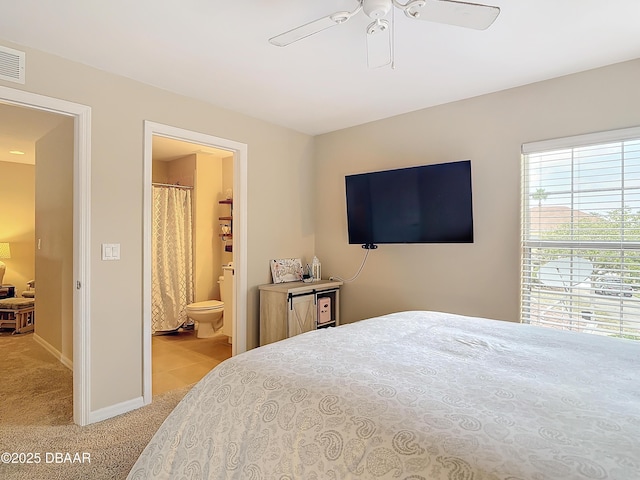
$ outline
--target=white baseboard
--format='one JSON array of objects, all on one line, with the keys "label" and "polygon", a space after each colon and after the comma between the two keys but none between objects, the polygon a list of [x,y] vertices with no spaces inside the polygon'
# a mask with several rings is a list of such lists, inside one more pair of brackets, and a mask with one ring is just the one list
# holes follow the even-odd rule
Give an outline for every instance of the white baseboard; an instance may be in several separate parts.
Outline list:
[{"label": "white baseboard", "polygon": [[63,355],[62,354],[60,360],[63,365],[64,365],[69,369],[73,371],[73,361],[67,357]]},{"label": "white baseboard", "polygon": [[41,337],[34,332],[34,340],[44,348],[66,367],[73,371],[73,361],[64,355],[49,343]]},{"label": "white baseboard", "polygon": [[99,422],[128,412],[144,406],[143,398],[141,395],[140,397],[123,402],[94,411],[90,412],[89,417],[89,423]]}]

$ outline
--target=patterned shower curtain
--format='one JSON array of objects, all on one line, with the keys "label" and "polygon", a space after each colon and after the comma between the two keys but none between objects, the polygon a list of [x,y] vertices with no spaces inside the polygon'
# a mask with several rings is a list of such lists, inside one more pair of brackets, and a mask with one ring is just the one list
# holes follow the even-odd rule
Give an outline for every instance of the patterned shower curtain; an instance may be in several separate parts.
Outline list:
[{"label": "patterned shower curtain", "polygon": [[191,193],[189,189],[154,185],[152,189],[153,193],[152,284],[152,333],[175,330],[187,322],[186,305],[193,302],[192,259],[192,222]]}]

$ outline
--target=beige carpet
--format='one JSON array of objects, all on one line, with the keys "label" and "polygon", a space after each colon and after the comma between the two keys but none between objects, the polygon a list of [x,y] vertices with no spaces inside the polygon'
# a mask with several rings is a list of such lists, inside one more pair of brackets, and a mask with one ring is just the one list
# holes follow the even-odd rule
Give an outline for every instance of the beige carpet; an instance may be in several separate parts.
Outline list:
[{"label": "beige carpet", "polygon": [[[124,479],[147,443],[170,412],[191,387],[187,387],[154,397],[152,404],[121,416],[84,427],[72,423],[72,372],[34,341],[32,334],[14,336],[0,335],[0,357],[2,364],[2,375],[0,379],[0,456],[5,452],[40,453],[40,464],[16,464],[0,462],[0,480],[40,479]],[[89,458],[91,462],[57,463],[61,460],[79,460]]]}]

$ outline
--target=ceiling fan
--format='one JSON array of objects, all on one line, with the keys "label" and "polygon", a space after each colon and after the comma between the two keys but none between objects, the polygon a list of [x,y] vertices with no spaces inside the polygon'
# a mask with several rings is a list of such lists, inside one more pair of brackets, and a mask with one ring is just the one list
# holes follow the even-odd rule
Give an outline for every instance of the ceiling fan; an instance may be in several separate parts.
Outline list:
[{"label": "ceiling fan", "polygon": [[[367,40],[367,53],[368,65],[373,68],[393,64],[393,52],[392,29],[395,7],[403,12],[409,18],[459,26],[479,30],[485,30],[494,22],[500,12],[500,7],[450,0],[407,0],[404,4],[399,0],[356,0],[358,5],[351,11],[339,11],[270,38],[269,42],[273,45],[283,47],[337,25],[344,23],[362,10],[373,22],[366,28]],[[391,12],[391,23],[386,17]]]}]

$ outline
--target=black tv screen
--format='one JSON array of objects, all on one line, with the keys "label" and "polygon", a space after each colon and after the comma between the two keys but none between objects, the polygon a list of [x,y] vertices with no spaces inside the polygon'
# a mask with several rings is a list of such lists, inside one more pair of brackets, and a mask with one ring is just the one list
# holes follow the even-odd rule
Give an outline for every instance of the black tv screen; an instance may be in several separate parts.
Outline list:
[{"label": "black tv screen", "polygon": [[473,243],[473,225],[471,164],[469,160],[351,175],[345,177],[347,211],[348,235],[350,244],[428,243]]}]

